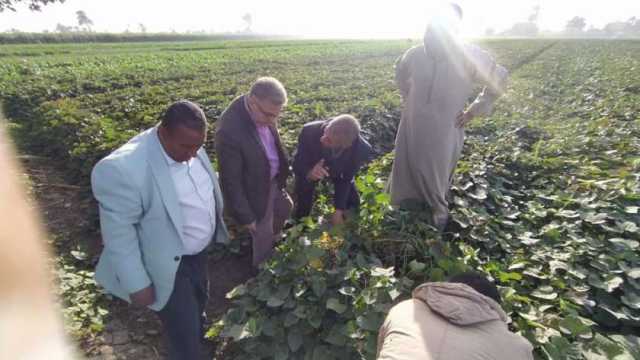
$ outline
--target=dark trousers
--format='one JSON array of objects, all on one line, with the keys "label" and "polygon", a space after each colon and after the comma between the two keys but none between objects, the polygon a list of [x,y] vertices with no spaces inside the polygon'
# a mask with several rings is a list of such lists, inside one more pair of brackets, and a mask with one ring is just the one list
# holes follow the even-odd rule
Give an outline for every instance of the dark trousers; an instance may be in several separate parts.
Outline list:
[{"label": "dark trousers", "polygon": [[[313,205],[316,182],[312,182],[302,177],[295,177],[295,188],[294,190],[296,202],[296,206],[294,214],[294,219],[299,219],[308,216],[310,213]],[[350,185],[347,205],[346,209],[354,209],[358,208],[360,201],[359,194],[355,185],[355,182],[352,181]]]},{"label": "dark trousers", "polygon": [[203,355],[202,342],[204,335],[204,312],[206,303],[208,299],[209,282],[207,268],[207,259],[206,250],[199,254],[190,256],[183,256],[176,274],[174,289],[166,305],[158,314],[162,322],[169,341],[169,360],[184,360],[201,359]]}]

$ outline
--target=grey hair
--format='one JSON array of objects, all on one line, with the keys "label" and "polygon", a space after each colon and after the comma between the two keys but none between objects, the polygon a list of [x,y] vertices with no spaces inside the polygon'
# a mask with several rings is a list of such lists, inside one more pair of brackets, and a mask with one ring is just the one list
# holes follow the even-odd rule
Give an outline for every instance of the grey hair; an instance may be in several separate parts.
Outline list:
[{"label": "grey hair", "polygon": [[259,77],[252,85],[249,94],[261,100],[267,100],[276,105],[285,106],[288,100],[286,90],[280,81],[272,77]]},{"label": "grey hair", "polygon": [[325,130],[341,144],[346,147],[350,146],[358,137],[361,129],[359,121],[354,116],[347,114],[341,114],[330,120]]}]

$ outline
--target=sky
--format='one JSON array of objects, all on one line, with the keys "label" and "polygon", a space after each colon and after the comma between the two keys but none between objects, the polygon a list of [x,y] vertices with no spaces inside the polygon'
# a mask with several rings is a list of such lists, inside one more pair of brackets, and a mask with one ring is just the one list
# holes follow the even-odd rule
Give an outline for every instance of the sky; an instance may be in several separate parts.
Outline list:
[{"label": "sky", "polygon": [[[41,12],[32,12],[25,6],[17,6],[17,12],[5,11],[0,14],[0,32],[12,29],[36,32],[46,30],[53,31],[58,23],[65,25],[77,25],[76,11],[83,10],[94,23],[93,31],[106,32],[138,31],[141,22],[149,32],[187,31],[224,32],[234,32],[244,29],[246,25],[242,18],[244,14],[250,13],[253,21],[251,28],[255,33],[297,36],[313,38],[416,38],[421,36],[429,16],[446,2],[439,0],[395,0],[391,1],[363,0],[324,0],[320,1],[296,0],[181,0],[177,1],[139,0],[67,0],[63,3],[44,6]],[[561,31],[572,16],[581,16],[587,19],[587,26],[601,27],[611,21],[625,21],[632,16],[640,17],[640,1],[634,0],[460,0],[464,13],[462,35],[468,37],[482,36],[488,27],[498,32],[507,29],[515,22],[526,21],[535,6],[540,6],[538,25],[541,30]]]}]

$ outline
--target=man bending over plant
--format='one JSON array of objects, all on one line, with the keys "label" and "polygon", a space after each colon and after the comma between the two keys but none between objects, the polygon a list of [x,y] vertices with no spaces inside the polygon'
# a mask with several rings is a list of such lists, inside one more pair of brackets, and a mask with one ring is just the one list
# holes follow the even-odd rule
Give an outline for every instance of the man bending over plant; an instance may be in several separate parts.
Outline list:
[{"label": "man bending over plant", "polygon": [[334,186],[334,195],[333,202],[335,210],[331,220],[333,225],[344,223],[346,210],[357,208],[359,204],[359,195],[354,182],[354,178],[360,167],[370,159],[372,154],[372,149],[368,142],[361,136],[359,121],[351,115],[340,115],[332,119],[308,123],[303,128],[299,136],[297,149],[293,161],[293,169],[295,176],[295,184],[296,208],[294,217],[298,219],[309,215],[313,204],[313,199],[316,183],[324,178],[328,178]]}]

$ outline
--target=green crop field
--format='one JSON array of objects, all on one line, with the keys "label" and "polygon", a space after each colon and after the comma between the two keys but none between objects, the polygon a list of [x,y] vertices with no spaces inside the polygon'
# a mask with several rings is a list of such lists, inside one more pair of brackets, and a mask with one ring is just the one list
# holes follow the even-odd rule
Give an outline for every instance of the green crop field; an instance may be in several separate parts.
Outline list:
[{"label": "green crop field", "polygon": [[[184,98],[201,103],[212,125],[232,99],[246,91],[254,78],[267,75],[279,78],[291,96],[280,122],[281,135],[291,151],[303,123],[347,112],[361,119],[366,136],[376,150],[377,158],[357,179],[363,200],[358,223],[326,234],[313,220],[293,227],[266,268],[256,277],[227,294],[234,304],[209,330],[210,338],[234,338],[226,345],[225,359],[316,359],[375,358],[376,332],[391,304],[409,297],[414,286],[472,268],[485,272],[499,284],[505,308],[513,320],[511,328],[533,342],[537,359],[639,359],[640,351],[640,41],[550,40],[495,40],[479,42],[512,72],[509,87],[489,118],[475,120],[468,129],[466,145],[453,182],[452,224],[444,235],[444,256],[435,256],[429,246],[439,235],[426,224],[426,212],[391,209],[383,190],[393,158],[393,142],[400,115],[400,97],[393,81],[395,59],[413,43],[409,41],[240,41],[120,44],[0,45],[0,97],[15,140],[21,151],[48,156],[66,172],[69,182],[88,187],[88,174],[97,160],[141,130],[154,125],[169,102]],[[91,280],[92,263],[77,256],[69,261],[68,248],[58,247],[61,293],[69,330],[81,339],[101,331],[108,305]],[[321,195],[315,216],[326,215],[330,210],[326,197]],[[206,144],[213,159],[213,145]]]}]

